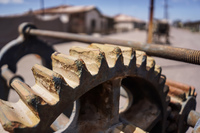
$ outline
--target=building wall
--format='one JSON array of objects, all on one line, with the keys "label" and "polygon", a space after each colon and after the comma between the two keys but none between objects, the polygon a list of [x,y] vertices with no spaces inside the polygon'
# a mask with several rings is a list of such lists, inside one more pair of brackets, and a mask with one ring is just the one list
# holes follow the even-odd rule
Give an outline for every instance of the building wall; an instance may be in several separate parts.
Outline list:
[{"label": "building wall", "polygon": [[62,16],[58,15],[60,16],[51,17],[50,15],[49,19],[43,19],[42,16],[38,16],[34,17],[34,21],[32,22],[38,27],[36,28],[40,29],[55,31],[67,31],[67,23],[63,23],[60,18]]},{"label": "building wall", "polygon": [[78,33],[82,33],[86,32],[85,29],[85,13],[78,13],[74,14],[71,14],[70,16],[69,31],[67,32]]},{"label": "building wall", "polygon": [[117,32],[129,31],[134,29],[134,23],[132,22],[119,22],[115,24],[114,27]]},{"label": "building wall", "polygon": [[[43,16],[34,16],[34,21],[33,19],[34,26],[35,24],[37,28],[40,29],[46,30],[55,31],[67,32],[68,30],[68,22],[63,19],[67,19],[67,16],[65,15],[60,14],[58,15],[47,15],[45,16],[49,18],[48,19]],[[44,41],[49,43],[52,44],[63,41],[60,39],[52,38],[44,37],[40,37],[40,39],[44,40]]]},{"label": "building wall", "polygon": [[[40,17],[40,18],[33,15],[22,15],[22,16],[4,17],[0,17],[0,48],[1,48],[6,44],[11,41],[15,39],[19,36],[18,30],[18,26],[22,23],[25,22],[29,22],[35,24],[37,28],[46,30],[59,31],[65,32],[67,31],[68,23],[64,23],[60,18],[60,16],[53,18],[54,19],[45,20]],[[61,40],[56,39],[42,38],[42,39],[51,43],[54,43],[59,41]]]},{"label": "building wall", "polygon": [[200,22],[196,23],[188,23],[183,26],[187,28],[194,32],[200,32]]},{"label": "building wall", "polygon": [[33,16],[14,16],[10,17],[0,17],[0,48],[1,48],[6,44],[12,40],[17,38],[19,34],[18,31],[18,27],[21,23],[26,22],[33,22]]},{"label": "building wall", "polygon": [[100,32],[101,30],[101,17],[99,13],[95,10],[90,10],[92,11],[87,12],[85,18],[86,32],[90,34],[91,33],[96,32]]},{"label": "building wall", "polygon": [[108,26],[107,19],[103,17],[101,19],[101,31],[104,32],[108,29]]}]

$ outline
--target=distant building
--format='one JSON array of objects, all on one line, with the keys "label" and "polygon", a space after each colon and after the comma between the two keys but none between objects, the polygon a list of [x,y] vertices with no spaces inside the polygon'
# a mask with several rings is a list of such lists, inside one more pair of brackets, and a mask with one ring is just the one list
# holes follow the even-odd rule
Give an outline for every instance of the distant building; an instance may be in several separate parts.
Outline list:
[{"label": "distant building", "polygon": [[115,25],[114,26],[114,27],[117,32],[129,31],[137,28],[138,29],[145,29],[146,24],[145,21],[139,19],[134,17],[123,14],[118,14],[120,15],[116,15],[114,18]]},{"label": "distant building", "polygon": [[180,28],[184,27],[183,26],[183,22],[182,24],[181,20],[177,20],[173,21],[172,25],[175,27]]},{"label": "distant building", "polygon": [[89,34],[97,32],[97,33],[101,33],[108,32],[113,29],[113,20],[112,18],[101,14],[101,12],[94,6],[70,6],[66,5],[64,6],[60,6],[49,8],[47,8],[43,10],[38,10],[31,12],[36,15],[40,15],[40,17],[60,15],[63,20],[64,20],[67,26],[66,27],[68,32],[77,33],[85,33]]},{"label": "distant building", "polygon": [[[0,16],[0,38],[4,38],[0,40],[0,48],[10,41],[14,39],[19,35],[18,30],[17,30],[19,25],[24,22],[29,22],[34,24],[37,28],[46,30],[57,31],[65,32],[80,33],[88,34],[97,33],[107,34],[113,31],[114,19],[111,17],[104,15],[94,6],[76,6],[63,5],[59,6],[31,11],[33,10],[31,10],[23,14],[18,15],[6,16]],[[46,41],[53,44],[63,40],[57,39],[42,38]]]},{"label": "distant building", "polygon": [[190,29],[192,31],[196,32],[200,32],[200,21],[196,21],[194,22],[188,22],[184,23],[184,27]]}]

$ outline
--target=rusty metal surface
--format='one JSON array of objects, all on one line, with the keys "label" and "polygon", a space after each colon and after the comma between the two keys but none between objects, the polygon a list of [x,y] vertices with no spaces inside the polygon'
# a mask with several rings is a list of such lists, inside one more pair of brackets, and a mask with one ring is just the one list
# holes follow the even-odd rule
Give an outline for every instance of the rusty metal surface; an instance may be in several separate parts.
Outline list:
[{"label": "rusty metal surface", "polygon": [[170,86],[169,87],[169,91],[168,95],[172,97],[171,100],[173,102],[177,102],[181,103],[186,100],[187,100],[187,96],[193,95],[192,96],[196,97],[197,93],[195,92],[195,88],[193,86],[189,86],[189,85],[174,81],[167,79],[166,81],[166,85]]},{"label": "rusty metal surface", "polygon": [[[5,130],[11,132],[53,132],[53,130],[59,132],[83,132],[90,133],[103,132],[126,133],[130,132],[139,133],[149,132],[158,133],[183,133],[191,126],[195,125],[194,132],[198,132],[199,128],[198,123],[199,114],[193,111],[196,107],[196,95],[195,88],[191,86],[170,80],[166,80],[165,76],[161,74],[161,68],[155,64],[154,59],[146,55],[145,52],[135,50],[129,47],[125,47],[108,44],[104,45],[93,43],[87,47],[89,48],[75,47],[70,48],[70,55],[66,55],[56,52],[51,56],[52,62],[52,70],[48,68],[38,65],[34,65],[32,69],[35,80],[35,85],[31,87],[25,83],[17,79],[15,74],[16,66],[12,62],[8,62],[8,68],[1,74],[8,84],[7,86],[11,85],[19,95],[21,99],[16,103],[11,103],[0,99],[0,122]],[[44,31],[47,36],[60,36],[66,38],[72,35],[70,39],[74,38],[73,34],[53,32],[38,30],[32,25],[22,24],[19,30],[21,34],[18,40],[14,41],[4,48],[1,52],[2,65],[7,64],[4,56],[11,48],[19,43],[25,45],[20,45],[19,49],[24,47],[27,49],[32,48],[29,44],[45,44],[32,35],[44,34]],[[15,64],[22,56],[30,53],[25,50],[27,52],[12,54],[18,56],[12,56]],[[121,95],[126,98],[127,104],[122,109],[119,104]],[[89,42],[93,40],[95,42],[96,38],[89,37],[89,41],[82,37],[77,35],[74,39]],[[98,39],[98,41],[105,43],[105,39]],[[122,86],[125,93],[119,92]],[[107,39],[108,43],[114,40]],[[118,41],[119,44],[127,41]],[[2,128],[0,131],[4,131]]]},{"label": "rusty metal surface", "polygon": [[119,40],[115,39],[101,38],[94,37],[83,35],[78,35],[76,34],[59,32],[51,31],[44,30],[34,29],[30,27],[26,27],[24,30],[24,34],[38,36],[43,36],[48,37],[59,38],[69,40],[73,40],[83,42],[92,43],[111,44],[119,45],[124,46],[132,47],[136,50],[140,50],[145,52],[149,55],[151,56],[155,56],[164,58],[169,59],[186,62],[189,63],[196,64],[200,65],[200,51],[198,50],[187,49],[183,48],[179,48],[168,46],[161,45],[155,44],[150,44],[152,45],[147,44],[143,44],[138,42],[130,41]]},{"label": "rusty metal surface", "polygon": [[195,126],[200,117],[200,113],[197,112],[193,110],[192,109],[188,115],[187,122],[187,124],[193,127]]},{"label": "rusty metal surface", "polygon": [[183,91],[187,94],[188,94],[192,91],[194,94],[192,95],[196,96],[197,95],[195,91],[195,87],[193,86],[192,86],[182,83],[170,80],[171,79],[167,79],[166,81],[166,85],[168,85],[170,87],[174,87],[175,88]]},{"label": "rusty metal surface", "polygon": [[189,127],[189,126],[193,126],[190,124],[191,120],[188,124],[188,116],[192,111],[193,110],[195,110],[196,106],[196,97],[197,95],[193,86],[189,86],[189,85],[174,81],[170,80],[166,80],[166,85],[170,86],[169,87],[169,91],[168,95],[170,96],[171,100],[169,106],[171,109],[170,114],[168,119],[170,123],[168,129],[169,132],[173,132],[182,133],[186,132]]},{"label": "rusty metal surface", "polygon": [[[1,100],[2,104],[0,106],[1,111],[0,120],[3,126],[7,131],[24,132],[47,132],[50,128],[51,123],[58,117],[70,103],[76,102],[76,109],[73,118],[69,117],[68,127],[62,132],[83,132],[92,133],[102,131],[114,131],[117,127],[113,125],[123,124],[124,128],[117,128],[119,130],[126,133],[128,130],[132,132],[145,132],[140,127],[148,131],[155,130],[153,127],[162,127],[162,129],[156,128],[161,132],[165,132],[165,124],[167,117],[166,109],[169,102],[169,98],[164,88],[165,78],[160,75],[161,71],[159,66],[155,65],[155,61],[151,57],[147,57],[145,53],[140,51],[135,51],[131,48],[96,44],[92,44],[88,48],[72,47],[70,50],[70,56],[64,55],[59,53],[55,53],[52,55],[53,71],[44,67],[37,65],[32,68],[36,83],[32,88],[20,81],[15,80],[12,84],[13,88],[17,91],[21,98],[21,102],[14,104]],[[137,92],[138,90],[142,90],[142,97],[133,96],[134,100],[129,108],[131,108],[119,114],[119,101],[121,81],[122,81],[122,85],[130,91],[135,90],[134,92],[141,93],[141,91]],[[138,118],[139,115],[142,121],[139,124],[138,121],[129,121],[125,116],[132,110],[133,117]],[[153,91],[155,88],[156,100],[146,97],[145,91],[148,89]],[[22,117],[11,117],[14,116],[18,116],[18,110],[25,108],[26,105],[27,112],[20,112]],[[149,106],[137,107],[141,103],[148,103]],[[134,108],[142,109],[144,112],[134,111]],[[134,81],[136,84],[138,80],[140,83],[134,87]],[[28,119],[32,121],[28,126]],[[138,125],[135,127],[130,125],[136,124]],[[144,82],[147,86],[142,86]],[[56,129],[56,123],[53,129]],[[132,82],[127,84],[130,80]],[[148,87],[150,84],[151,88]]]}]

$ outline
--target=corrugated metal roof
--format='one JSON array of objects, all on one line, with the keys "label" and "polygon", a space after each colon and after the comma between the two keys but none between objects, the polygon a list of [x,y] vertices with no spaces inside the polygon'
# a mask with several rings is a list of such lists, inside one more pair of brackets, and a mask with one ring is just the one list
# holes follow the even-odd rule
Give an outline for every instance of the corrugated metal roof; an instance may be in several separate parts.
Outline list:
[{"label": "corrugated metal roof", "polygon": [[[67,6],[59,6],[50,8],[46,8],[44,11],[46,12],[44,13],[67,13],[69,14],[74,13],[85,12],[95,9],[96,7],[92,5],[86,6],[71,6],[65,5]],[[40,14],[44,12],[42,11],[44,10],[37,10],[33,12],[36,14]]]},{"label": "corrugated metal roof", "polygon": [[118,14],[120,15],[116,15],[114,18],[115,22],[146,22],[142,20],[128,15],[122,14]]}]

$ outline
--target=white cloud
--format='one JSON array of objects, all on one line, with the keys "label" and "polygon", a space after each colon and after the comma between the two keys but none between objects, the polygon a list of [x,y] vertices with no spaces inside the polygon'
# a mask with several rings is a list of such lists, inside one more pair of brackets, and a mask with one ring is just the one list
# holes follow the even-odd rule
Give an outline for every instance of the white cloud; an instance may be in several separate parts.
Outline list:
[{"label": "white cloud", "polygon": [[0,4],[5,4],[14,3],[19,4],[24,2],[24,0],[0,0]]},{"label": "white cloud", "polygon": [[12,0],[13,3],[23,3],[25,1],[21,0]]},{"label": "white cloud", "polygon": [[0,3],[5,4],[9,3],[10,0],[0,0]]}]

